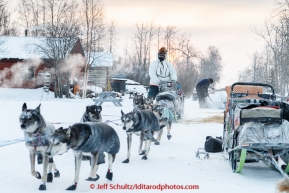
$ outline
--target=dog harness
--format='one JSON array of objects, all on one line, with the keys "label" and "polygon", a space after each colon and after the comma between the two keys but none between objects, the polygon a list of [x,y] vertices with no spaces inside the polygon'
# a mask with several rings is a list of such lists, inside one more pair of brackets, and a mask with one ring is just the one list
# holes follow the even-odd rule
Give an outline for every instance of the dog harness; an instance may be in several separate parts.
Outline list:
[{"label": "dog harness", "polygon": [[172,113],[167,107],[163,107],[162,117],[161,115],[160,120],[163,119],[167,118],[165,119],[167,119],[166,123],[170,122],[168,121],[173,121],[174,119],[174,117]]},{"label": "dog harness", "polygon": [[39,129],[39,131],[34,134],[32,133],[33,134],[28,134],[28,132],[25,136],[25,139],[26,143],[30,144],[35,147],[40,146],[47,146],[49,145],[48,140],[47,140],[45,135],[42,135],[42,134]]}]

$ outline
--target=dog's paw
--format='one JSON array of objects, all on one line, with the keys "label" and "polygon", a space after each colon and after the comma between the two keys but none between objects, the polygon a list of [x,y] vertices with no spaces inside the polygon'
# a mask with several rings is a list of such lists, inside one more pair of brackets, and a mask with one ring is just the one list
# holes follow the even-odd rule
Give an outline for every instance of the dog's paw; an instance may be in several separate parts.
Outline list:
[{"label": "dog's paw", "polygon": [[38,172],[36,172],[36,176],[34,176],[38,179],[41,179],[41,174]]},{"label": "dog's paw", "polygon": [[158,141],[153,144],[157,145],[160,145],[160,142]]},{"label": "dog's paw", "polygon": [[113,177],[113,173],[108,172],[107,171],[106,178],[111,181]]},{"label": "dog's paw", "polygon": [[39,187],[39,190],[46,190],[46,185],[45,184],[41,184]]},{"label": "dog's paw", "polygon": [[85,180],[90,181],[97,181],[99,179],[99,175],[96,174],[96,178],[92,178],[90,177],[87,179]]},{"label": "dog's paw", "polygon": [[123,163],[129,163],[129,159],[127,159],[122,162]]},{"label": "dog's paw", "polygon": [[145,154],[142,158],[142,160],[147,160],[148,159],[146,155]]},{"label": "dog's paw", "polygon": [[152,142],[157,142],[157,139],[153,138],[152,137]]},{"label": "dog's paw", "polygon": [[76,185],[72,185],[70,186],[65,190],[76,190],[77,185],[76,187]]},{"label": "dog's paw", "polygon": [[60,174],[58,169],[55,173],[54,171],[54,176],[55,178],[60,177]]},{"label": "dog's paw", "polygon": [[145,155],[146,150],[144,150],[138,155]]},{"label": "dog's paw", "polygon": [[169,134],[168,136],[167,134],[167,139],[170,140],[172,136]]},{"label": "dog's paw", "polygon": [[38,164],[42,164],[43,160],[43,158],[41,154],[40,153],[37,157],[37,160]]},{"label": "dog's paw", "polygon": [[52,173],[48,173],[47,176],[47,182],[52,182],[53,181],[53,177]]}]

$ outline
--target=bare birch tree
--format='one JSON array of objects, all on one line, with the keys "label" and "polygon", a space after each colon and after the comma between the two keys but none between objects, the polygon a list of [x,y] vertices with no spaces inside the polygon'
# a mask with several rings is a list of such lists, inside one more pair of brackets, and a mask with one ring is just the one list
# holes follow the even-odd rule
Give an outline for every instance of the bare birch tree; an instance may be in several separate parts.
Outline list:
[{"label": "bare birch tree", "polygon": [[174,60],[174,54],[171,49],[173,43],[174,37],[177,33],[176,26],[172,26],[168,25],[165,30],[164,33],[164,38],[168,52],[168,56],[167,60],[171,62],[172,61]]},{"label": "bare birch tree", "polygon": [[182,85],[182,89],[185,95],[187,96],[191,95],[194,88],[199,78],[197,66],[197,62],[199,59],[201,54],[196,49],[193,45],[190,39],[190,37],[185,34],[183,34],[178,41],[177,46],[178,47],[172,47],[171,49],[176,51],[178,52],[178,56],[174,61],[178,75],[178,82]]},{"label": "bare birch tree", "polygon": [[19,34],[19,32],[17,29],[14,22],[13,24],[11,21],[11,13],[9,10],[9,1],[4,0],[0,0],[0,39],[0,52],[6,52],[6,46],[5,46],[7,39],[8,38],[4,36],[15,36]]},{"label": "bare birch tree", "polygon": [[94,52],[98,52],[103,50],[102,45],[103,40],[105,36],[105,32],[104,13],[104,6],[102,0],[82,0],[81,9],[83,21],[82,22],[82,30],[83,32],[82,37],[82,41],[85,53],[86,58],[86,62],[84,72],[83,98],[86,98],[86,91],[89,72],[89,68],[97,58],[94,57]]},{"label": "bare birch tree", "polygon": [[218,49],[214,46],[209,46],[209,47],[206,54],[201,58],[200,67],[200,78],[213,78],[215,83],[219,82],[221,78],[221,73],[223,68],[222,63],[222,58],[220,53]]},{"label": "bare birch tree", "polygon": [[162,27],[163,26],[159,25],[156,30],[157,36],[157,48],[159,51],[160,47],[160,39],[162,35]]},{"label": "bare birch tree", "polygon": [[152,43],[155,37],[156,33],[156,29],[153,21],[150,22],[137,24],[136,25],[136,30],[134,33],[134,37],[133,42],[134,50],[131,57],[132,63],[132,72],[130,76],[135,80],[143,84],[148,84],[149,79],[148,72],[149,65],[151,61],[151,51]]},{"label": "bare birch tree", "polygon": [[20,0],[18,8],[18,12],[20,16],[20,19],[24,24],[26,31],[26,35],[33,36],[44,36],[45,34],[45,29],[46,23],[45,25],[46,11],[45,13],[46,7],[50,6],[47,0]]},{"label": "bare birch tree", "polygon": [[55,72],[54,92],[56,97],[62,98],[63,90],[63,85],[69,85],[69,75],[70,69],[65,65],[63,61],[69,54],[72,48],[78,39],[80,32],[80,27],[78,19],[76,13],[77,9],[77,5],[74,1],[64,0],[56,1],[52,0],[48,0],[48,5],[47,15],[48,15],[45,29],[47,37],[42,40],[40,44],[37,44],[37,52],[42,54],[46,59],[46,63],[50,64],[54,68]]},{"label": "bare birch tree", "polygon": [[108,27],[108,40],[109,46],[108,51],[113,54],[113,50],[115,49],[116,39],[116,24],[114,20],[111,20]]}]

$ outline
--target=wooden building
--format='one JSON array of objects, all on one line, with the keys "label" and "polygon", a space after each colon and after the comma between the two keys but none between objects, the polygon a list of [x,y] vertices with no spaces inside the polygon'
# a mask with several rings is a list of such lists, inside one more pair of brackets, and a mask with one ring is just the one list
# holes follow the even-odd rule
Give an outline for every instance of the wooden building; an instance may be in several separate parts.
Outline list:
[{"label": "wooden building", "polygon": [[[39,52],[36,45],[41,45],[45,41],[46,37],[20,37],[14,36],[8,37],[4,36],[0,36],[0,87],[19,88],[33,88],[42,87],[44,82],[44,76],[47,71],[53,74],[54,69],[47,61],[52,59]],[[80,40],[76,37],[72,42],[66,57],[71,56],[75,56],[79,53],[84,58],[84,52]],[[74,63],[70,65],[76,65],[70,67],[71,72],[71,76],[79,78],[81,76],[82,64],[74,64]]]},{"label": "wooden building", "polygon": [[88,79],[89,82],[93,82],[96,85],[102,88],[104,88],[107,86],[108,82],[108,75],[109,71],[113,66],[113,58],[111,53],[101,52],[93,52],[95,53],[91,53],[90,62],[91,60],[91,65],[88,72],[89,72]]}]

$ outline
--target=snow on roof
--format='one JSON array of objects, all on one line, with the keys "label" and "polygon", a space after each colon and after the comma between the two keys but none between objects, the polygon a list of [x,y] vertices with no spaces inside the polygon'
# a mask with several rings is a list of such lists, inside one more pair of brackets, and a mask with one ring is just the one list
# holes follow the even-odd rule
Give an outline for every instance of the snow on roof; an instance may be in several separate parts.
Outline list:
[{"label": "snow on roof", "polygon": [[91,67],[113,67],[113,58],[111,53],[103,52],[91,52],[90,58],[91,64],[92,62]]},{"label": "snow on roof", "polygon": [[131,85],[139,85],[140,83],[134,81],[129,79],[127,79],[126,84]]},{"label": "snow on roof", "polygon": [[0,36],[0,42],[4,43],[0,45],[2,50],[0,53],[0,59],[6,58],[9,59],[17,59],[15,58],[20,59],[39,58],[46,58],[44,55],[36,51],[36,45],[41,45],[45,41],[46,37],[42,37],[12,36]]},{"label": "snow on roof", "polygon": [[127,81],[127,79],[121,78],[109,78],[112,80],[120,80]]}]

